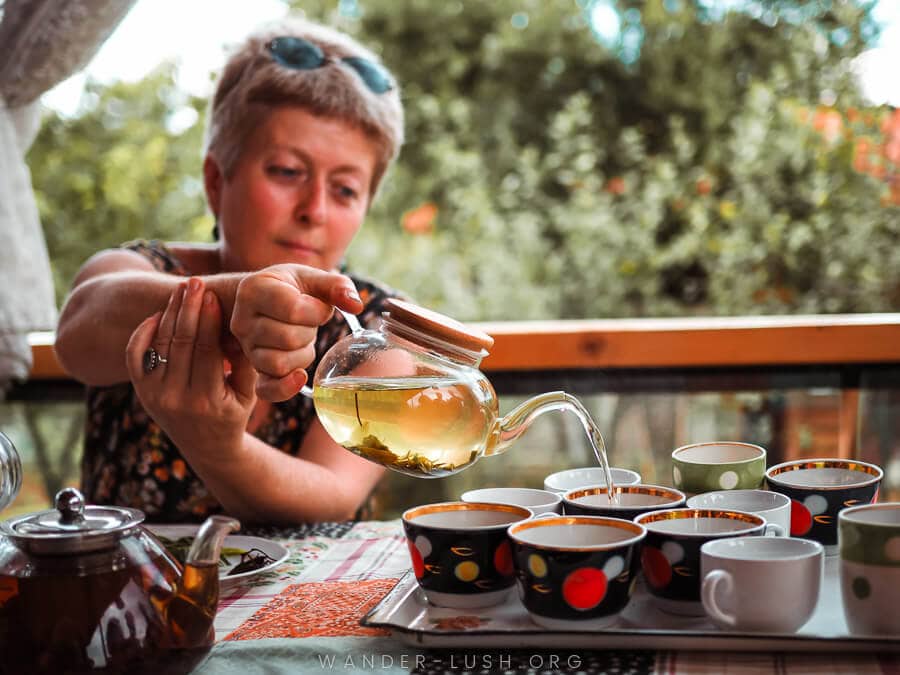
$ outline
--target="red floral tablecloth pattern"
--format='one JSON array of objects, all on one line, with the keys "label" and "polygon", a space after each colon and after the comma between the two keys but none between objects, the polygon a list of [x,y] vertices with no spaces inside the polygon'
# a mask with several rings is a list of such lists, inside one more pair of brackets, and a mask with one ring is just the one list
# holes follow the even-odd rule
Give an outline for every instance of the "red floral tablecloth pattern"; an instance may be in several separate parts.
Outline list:
[{"label": "red floral tablecloth pattern", "polygon": [[359,619],[389,591],[410,565],[400,523],[396,521],[359,522],[340,537],[311,535],[301,539],[277,539],[290,550],[289,557],[276,569],[253,578],[241,586],[223,591],[215,622],[216,640],[235,640],[286,637],[337,636],[368,636],[386,634],[359,625]]}]

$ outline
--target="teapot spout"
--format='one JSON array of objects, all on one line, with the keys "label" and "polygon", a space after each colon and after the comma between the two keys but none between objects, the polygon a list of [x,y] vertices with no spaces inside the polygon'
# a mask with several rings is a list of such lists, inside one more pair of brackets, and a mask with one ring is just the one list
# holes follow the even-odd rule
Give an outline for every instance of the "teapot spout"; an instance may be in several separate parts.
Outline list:
[{"label": "teapot spout", "polygon": [[501,454],[526,431],[537,417],[549,411],[568,409],[573,409],[573,403],[574,397],[562,391],[555,391],[538,395],[527,400],[514,409],[510,413],[498,420],[493,439],[485,453],[486,456]]},{"label": "teapot spout", "polygon": [[230,517],[219,515],[212,515],[201,526],[191,546],[186,559],[187,564],[198,566],[218,563],[225,538],[229,534],[240,529],[240,522]]},{"label": "teapot spout", "polygon": [[196,648],[212,646],[214,639],[213,625],[219,597],[218,561],[226,536],[240,527],[239,521],[220,515],[216,515],[208,518],[202,525],[188,553],[182,576],[177,585],[176,592],[169,600],[166,607],[166,619],[170,632],[171,647],[179,648]]}]

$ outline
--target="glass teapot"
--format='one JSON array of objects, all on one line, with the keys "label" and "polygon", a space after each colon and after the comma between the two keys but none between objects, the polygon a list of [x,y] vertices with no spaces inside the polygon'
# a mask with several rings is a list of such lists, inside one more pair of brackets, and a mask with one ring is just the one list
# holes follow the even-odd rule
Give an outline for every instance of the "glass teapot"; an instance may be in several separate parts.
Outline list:
[{"label": "glass teapot", "polygon": [[478,366],[493,344],[493,337],[445,316],[401,300],[388,299],[380,330],[363,330],[353,317],[347,317],[353,332],[338,342],[324,355],[316,371],[312,389],[305,387],[301,392],[313,398],[317,415],[329,435],[341,446],[362,457],[411,476],[432,478],[453,474],[473,464],[478,458],[503,453],[529,426],[538,415],[551,410],[567,409],[577,413],[599,458],[606,455],[602,437],[578,399],[561,391],[542,394],[526,401],[505,416],[500,417],[497,394]]},{"label": "glass teapot", "polygon": [[222,516],[212,516],[200,527],[183,568],[151,533],[142,527],[143,513],[135,509],[107,506],[85,506],[82,495],[74,488],[65,488],[56,495],[55,509],[19,516],[0,523],[0,643],[3,647],[0,671],[13,673],[106,671],[111,672],[186,672],[206,654],[214,641],[213,622],[218,602],[218,561],[225,535],[239,527],[238,521]]}]

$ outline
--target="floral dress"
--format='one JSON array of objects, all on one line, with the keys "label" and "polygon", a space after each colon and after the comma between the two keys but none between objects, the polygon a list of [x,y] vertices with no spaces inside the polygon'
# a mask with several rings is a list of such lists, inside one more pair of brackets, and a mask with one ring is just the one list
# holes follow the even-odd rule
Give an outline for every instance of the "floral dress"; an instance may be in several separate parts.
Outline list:
[{"label": "floral dress", "polygon": [[[81,472],[84,495],[89,503],[122,505],[142,509],[150,522],[199,522],[211,514],[221,512],[223,508],[208,491],[172,442],[143,408],[131,383],[127,382],[107,387],[88,387],[86,430]],[[257,438],[296,457],[306,432],[315,417],[312,399],[297,394],[289,400],[271,405],[266,419],[253,433]],[[364,326],[377,323],[387,297],[400,297],[397,292],[350,274],[365,305],[359,319]],[[146,257],[157,270],[179,276],[191,276],[189,272],[163,243],[156,241],[137,241],[123,246]],[[319,328],[316,343],[316,359],[307,370],[310,382],[321,358],[334,343],[350,331],[337,311],[331,320]]]}]

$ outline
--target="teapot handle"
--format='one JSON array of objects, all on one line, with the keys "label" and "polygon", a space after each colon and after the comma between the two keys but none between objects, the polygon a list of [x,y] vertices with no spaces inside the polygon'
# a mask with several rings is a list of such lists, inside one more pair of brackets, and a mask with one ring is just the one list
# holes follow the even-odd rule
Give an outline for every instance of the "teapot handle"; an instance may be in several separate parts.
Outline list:
[{"label": "teapot handle", "polygon": [[[338,308],[335,309],[342,315],[353,335],[364,330],[356,316]],[[305,385],[301,388],[299,393],[309,398],[313,398],[313,389],[309,385]]]}]

